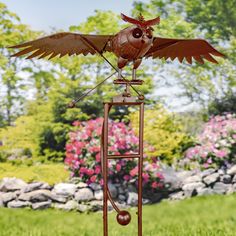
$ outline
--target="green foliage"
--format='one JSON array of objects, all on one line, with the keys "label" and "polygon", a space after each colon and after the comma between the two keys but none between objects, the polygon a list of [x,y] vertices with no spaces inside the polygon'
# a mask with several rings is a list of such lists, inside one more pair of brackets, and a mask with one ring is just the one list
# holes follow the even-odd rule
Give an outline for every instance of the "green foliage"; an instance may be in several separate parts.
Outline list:
[{"label": "green foliage", "polygon": [[209,39],[213,38],[220,38],[228,40],[233,36],[236,37],[236,7],[235,9],[236,1],[234,0],[227,0],[223,1],[219,0],[197,0],[193,1],[189,0],[183,0],[183,1],[187,15],[187,20],[196,22],[201,30],[206,30],[207,32],[206,34]]},{"label": "green foliage", "polygon": [[[236,51],[235,36],[235,20],[236,15],[234,6],[236,0],[219,1],[221,0],[196,0],[198,1],[184,0],[179,1],[173,0],[153,0],[148,3],[144,3],[140,1],[135,1],[135,8],[133,12],[136,14],[141,11],[146,17],[151,18],[160,14],[161,20],[160,24],[156,28],[157,36],[179,38],[206,38],[218,49],[227,55],[227,59],[218,59],[220,65],[215,65],[207,62],[204,66],[195,63],[191,67],[185,63],[181,65],[178,63],[171,66],[159,64],[159,70],[169,70],[169,73],[165,73],[164,75],[167,86],[177,86],[180,90],[176,97],[185,97],[188,103],[195,102],[202,105],[202,107],[207,108],[208,104],[215,100],[231,94],[235,92],[236,77],[235,70]],[[230,16],[226,12],[231,13]]]},{"label": "green foliage", "polygon": [[63,164],[49,164],[31,165],[27,165],[20,163],[15,162],[14,164],[8,163],[0,163],[0,179],[4,178],[5,177],[13,177],[20,178],[27,182],[31,182],[38,181],[46,182],[52,185],[61,182],[67,181],[69,178],[69,173],[65,168]]},{"label": "green foliage", "polygon": [[210,104],[208,108],[208,114],[211,115],[220,115],[224,113],[236,113],[236,98],[235,94],[231,94],[231,95],[225,97],[221,99],[217,99]]},{"label": "green foliage", "polygon": [[25,81],[23,76],[18,74],[19,71],[23,71],[27,69],[27,63],[24,65],[19,65],[19,59],[9,59],[12,50],[5,49],[10,46],[18,44],[23,41],[29,40],[35,37],[38,34],[30,30],[28,26],[21,24],[18,16],[7,9],[6,5],[0,2],[0,93],[0,102],[2,122],[0,126],[6,125],[10,125],[19,114],[22,113],[23,105],[25,101],[24,91],[29,90],[29,84]]},{"label": "green foliage", "polygon": [[37,126],[38,128],[37,123],[34,118],[35,117],[29,116],[21,116],[16,120],[15,125],[16,126],[9,126],[5,128],[0,130],[0,139],[2,143],[2,146],[0,146],[0,155],[6,158],[2,158],[2,161],[7,159],[8,158],[13,159],[22,158],[26,159],[36,155],[37,148],[38,146],[37,135],[38,131]]},{"label": "green foliage", "polygon": [[[189,136],[184,132],[180,122],[178,120],[174,115],[167,111],[160,105],[157,105],[148,110],[145,110],[144,131],[144,139],[146,142],[154,147],[154,150],[145,150],[145,154],[146,154],[150,157],[154,156],[158,157],[162,160],[170,164],[176,159],[182,157],[183,152],[190,146],[192,142]],[[133,128],[138,132],[139,124],[137,113],[130,114],[131,123]]]},{"label": "green foliage", "polygon": [[[143,206],[143,235],[148,236],[191,236],[195,235],[202,236],[235,236],[235,223],[236,219],[235,214],[236,206],[234,194],[229,196],[216,196],[198,197],[178,202],[163,202],[159,204],[147,206]],[[76,212],[65,212],[56,210],[34,211],[27,209],[10,209],[2,208],[0,212],[1,219],[0,224],[1,229],[0,236],[28,235],[35,236],[41,235],[48,236],[52,235],[63,236],[75,236],[79,231],[79,236],[99,236],[103,234],[102,214],[83,214]],[[116,223],[116,211],[109,214],[109,229],[109,236],[116,236],[137,235],[137,217],[135,208],[131,208],[130,211],[132,217],[132,221],[128,226],[124,227]]]}]

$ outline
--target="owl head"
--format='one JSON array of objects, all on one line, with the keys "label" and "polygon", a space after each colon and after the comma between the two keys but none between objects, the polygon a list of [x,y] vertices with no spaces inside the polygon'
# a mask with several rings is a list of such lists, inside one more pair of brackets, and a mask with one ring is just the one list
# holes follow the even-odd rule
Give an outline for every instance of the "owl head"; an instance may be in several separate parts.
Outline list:
[{"label": "owl head", "polygon": [[130,23],[136,26],[133,30],[133,34],[134,38],[139,38],[143,36],[145,33],[148,38],[152,38],[152,31],[154,30],[152,27],[152,26],[160,23],[160,17],[159,17],[149,20],[146,21],[142,15],[140,12],[140,14],[138,18],[139,19],[135,19],[127,16],[121,13],[121,18],[125,21]]}]

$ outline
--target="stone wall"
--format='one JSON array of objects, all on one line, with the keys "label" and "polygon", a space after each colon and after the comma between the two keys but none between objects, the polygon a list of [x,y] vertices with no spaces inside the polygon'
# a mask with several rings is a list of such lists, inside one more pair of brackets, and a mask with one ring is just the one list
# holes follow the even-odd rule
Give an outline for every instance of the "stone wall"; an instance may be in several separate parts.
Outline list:
[{"label": "stone wall", "polygon": [[[73,183],[73,178],[71,183],[61,183],[51,186],[49,184],[41,182],[25,183],[23,180],[15,178],[9,178],[5,177],[0,183],[0,207],[17,208],[22,208],[27,207],[37,210],[35,209],[55,208],[67,210],[77,210],[81,212],[102,210],[103,201],[103,191],[100,185],[94,184],[88,185],[84,183]],[[113,184],[109,183],[109,188],[112,196],[119,207],[124,208],[137,205],[138,197],[135,187],[130,185],[128,186],[122,186],[119,184]],[[150,202],[148,199],[143,199],[143,204],[146,204]],[[112,209],[111,204],[108,209]]]},{"label": "stone wall", "polygon": [[163,172],[165,179],[165,185],[168,190],[168,198],[171,200],[179,200],[195,196],[199,196],[215,194],[230,194],[236,192],[236,165],[235,165],[228,169],[207,169],[203,171],[196,170],[194,171],[182,171],[176,172],[170,168],[166,168]]},{"label": "stone wall", "polygon": [[[103,200],[103,192],[101,186],[97,184],[88,185],[84,183],[76,183],[77,179],[72,179],[70,183],[60,183],[53,186],[43,182],[25,183],[23,180],[15,178],[3,178],[0,183],[0,207],[17,208],[22,208],[27,207],[35,210],[37,209],[54,208],[66,210],[76,210],[81,212],[102,210]],[[200,196],[214,194],[228,194],[236,192],[236,165],[227,170],[208,169],[204,171],[175,171],[171,168],[167,167],[163,168],[162,173],[164,177],[164,183],[165,187],[161,190],[153,191],[149,189],[144,189],[143,194],[143,204],[150,204],[158,202],[165,198],[172,200],[180,200],[198,195]],[[137,189],[132,185],[122,184],[113,184],[109,183],[109,188],[113,198],[121,209],[128,207],[137,205],[138,199]],[[108,209],[112,209],[111,204]]]}]

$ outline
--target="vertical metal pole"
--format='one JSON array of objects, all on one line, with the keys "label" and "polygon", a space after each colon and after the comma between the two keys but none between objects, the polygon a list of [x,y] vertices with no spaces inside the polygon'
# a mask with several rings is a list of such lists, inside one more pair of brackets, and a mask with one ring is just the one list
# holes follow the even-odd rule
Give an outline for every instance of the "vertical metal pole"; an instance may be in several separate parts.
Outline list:
[{"label": "vertical metal pole", "polygon": [[142,103],[140,104],[139,121],[139,153],[140,155],[138,163],[138,171],[139,175],[138,180],[138,236],[142,236],[142,179],[143,155],[143,141],[144,123],[144,103]]},{"label": "vertical metal pole", "polygon": [[103,179],[104,183],[103,190],[103,222],[104,236],[108,236],[108,209],[107,204],[108,206],[107,185],[107,174],[108,160],[107,156],[108,152],[108,120],[109,108],[109,104],[105,103],[104,106],[104,127],[103,146]]}]

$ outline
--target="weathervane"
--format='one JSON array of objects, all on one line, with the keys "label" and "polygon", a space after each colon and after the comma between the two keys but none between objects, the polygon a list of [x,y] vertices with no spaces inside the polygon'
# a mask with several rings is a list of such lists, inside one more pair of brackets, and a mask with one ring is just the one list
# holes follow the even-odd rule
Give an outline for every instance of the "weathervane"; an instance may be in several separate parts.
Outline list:
[{"label": "weathervane", "polygon": [[[80,97],[72,101],[68,106],[72,108],[76,103],[111,77],[118,72],[118,78],[114,80],[114,84],[118,84],[125,85],[125,91],[120,95],[113,98],[112,102],[108,102],[104,103],[104,118],[101,147],[102,157],[102,165],[104,185],[103,190],[104,196],[103,203],[103,214],[104,236],[108,236],[108,217],[107,213],[108,209],[107,204],[108,198],[117,213],[117,222],[122,225],[126,225],[130,223],[131,219],[131,214],[127,211],[120,210],[113,200],[110,193],[107,182],[108,176],[108,163],[110,159],[117,160],[124,158],[138,158],[138,164],[138,235],[142,236],[142,175],[143,153],[143,139],[144,117],[144,96],[137,91],[134,85],[141,85],[144,81],[136,78],[136,70],[140,65],[143,58],[153,57],[153,59],[158,58],[167,60],[169,57],[172,61],[177,57],[180,63],[185,59],[188,63],[192,64],[192,58],[201,64],[204,64],[204,59],[213,63],[217,63],[216,59],[212,56],[224,57],[224,55],[215,49],[206,41],[202,39],[178,39],[155,37],[153,35],[153,26],[160,23],[160,17],[149,20],[145,20],[141,14],[135,19],[122,14],[120,15],[123,20],[132,24],[132,26],[126,28],[114,35],[89,35],[66,32],[59,33],[11,47],[9,48],[17,48],[24,49],[11,56],[17,57],[28,54],[27,59],[31,59],[37,57],[38,59],[45,58],[51,59],[59,55],[60,58],[66,55],[72,56],[82,54],[85,56],[88,54],[99,54],[115,71],[115,72]],[[139,144],[138,153],[134,154],[118,155],[108,155],[108,132],[109,112],[112,106],[123,106],[139,106]],[[122,69],[131,62],[133,63],[132,80],[127,80],[122,74]],[[113,65],[102,53],[109,52],[114,53],[117,57],[117,67]],[[138,97],[131,96],[130,87],[138,94]]]}]

